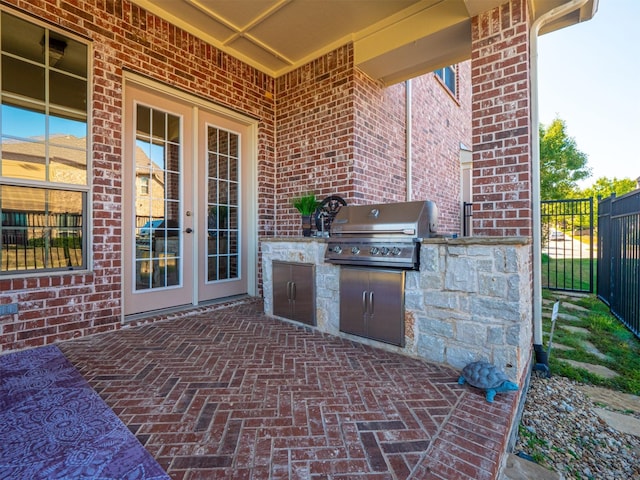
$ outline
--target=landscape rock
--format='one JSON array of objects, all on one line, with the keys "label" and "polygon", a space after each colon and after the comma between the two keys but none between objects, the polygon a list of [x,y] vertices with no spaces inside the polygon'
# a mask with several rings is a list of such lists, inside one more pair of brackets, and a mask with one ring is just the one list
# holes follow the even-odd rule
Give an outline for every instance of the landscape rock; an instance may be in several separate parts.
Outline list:
[{"label": "landscape rock", "polygon": [[[581,390],[584,386],[561,376],[547,378],[532,374],[521,423],[525,433],[519,434],[514,450],[533,456],[542,457],[541,465],[558,473],[561,478],[570,480],[631,479],[640,479],[640,437],[621,431],[608,423],[597,412],[604,409],[597,407],[592,399]],[[608,411],[607,418],[614,418],[627,424],[633,424],[640,421],[640,412],[625,414]],[[504,470],[502,478],[512,480],[528,477],[509,477],[510,471],[508,465]],[[544,478],[531,473],[530,479]]]}]

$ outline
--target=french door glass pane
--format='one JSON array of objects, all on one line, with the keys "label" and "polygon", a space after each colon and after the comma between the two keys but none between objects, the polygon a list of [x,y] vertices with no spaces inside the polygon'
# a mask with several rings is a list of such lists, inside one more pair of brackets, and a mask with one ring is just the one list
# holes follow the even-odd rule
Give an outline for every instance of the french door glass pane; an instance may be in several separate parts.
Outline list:
[{"label": "french door glass pane", "polygon": [[206,223],[207,227],[207,244],[206,260],[207,282],[239,278],[239,230],[238,209],[239,149],[239,136],[235,133],[223,130],[213,126],[207,126],[207,179],[206,183],[207,213]]},{"label": "french door glass pane", "polygon": [[180,117],[139,104],[136,109],[135,197],[136,233],[135,265],[136,279],[136,290],[157,289],[179,285],[181,281],[181,205],[182,161],[180,139]]}]

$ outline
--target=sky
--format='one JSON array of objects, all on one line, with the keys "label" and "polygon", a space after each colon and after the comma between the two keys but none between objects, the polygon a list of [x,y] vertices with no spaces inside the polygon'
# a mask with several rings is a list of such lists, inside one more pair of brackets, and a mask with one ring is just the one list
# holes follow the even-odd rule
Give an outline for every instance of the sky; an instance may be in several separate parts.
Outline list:
[{"label": "sky", "polygon": [[598,10],[591,20],[541,36],[538,42],[539,119],[542,124],[549,125],[556,118],[564,119],[567,129],[567,134],[575,140],[578,149],[588,156],[588,166],[592,171],[591,177],[579,183],[579,187],[584,188],[591,185],[600,177],[636,180],[640,174],[640,0],[599,0]]}]

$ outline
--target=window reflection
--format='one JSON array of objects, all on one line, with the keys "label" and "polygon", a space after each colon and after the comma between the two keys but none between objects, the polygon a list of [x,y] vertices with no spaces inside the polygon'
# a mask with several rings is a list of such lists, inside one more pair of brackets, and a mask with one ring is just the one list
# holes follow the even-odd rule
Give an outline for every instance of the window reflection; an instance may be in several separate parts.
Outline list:
[{"label": "window reflection", "polygon": [[238,261],[239,248],[238,241],[239,230],[238,211],[238,153],[239,135],[210,126],[207,133],[207,145],[209,150],[207,156],[208,163],[206,169],[208,176],[206,183],[208,207],[207,212],[207,278],[208,282],[231,279],[239,277]]},{"label": "window reflection", "polygon": [[35,270],[63,268],[67,269],[82,268],[84,263],[84,251],[83,234],[85,194],[81,192],[74,192],[23,187],[0,186],[0,210],[2,219],[0,253],[0,272],[26,272]]},{"label": "window reflection", "polygon": [[1,108],[0,136],[2,156],[0,160],[0,273],[6,273],[75,269],[87,267],[85,240],[88,190],[87,98],[88,45],[0,10],[0,89]]},{"label": "window reflection", "polygon": [[45,135],[45,131],[46,119],[43,107],[23,108],[6,104],[3,103],[1,112],[2,118],[1,128],[4,136],[11,136],[17,138],[39,138],[44,141]]},{"label": "window reflection", "polygon": [[180,124],[179,117],[142,105],[136,105],[136,151],[135,155],[136,195],[135,205],[136,225],[136,247],[134,263],[136,275],[136,291],[180,285],[181,250],[180,199],[180,145],[172,143],[170,139],[179,138]]}]

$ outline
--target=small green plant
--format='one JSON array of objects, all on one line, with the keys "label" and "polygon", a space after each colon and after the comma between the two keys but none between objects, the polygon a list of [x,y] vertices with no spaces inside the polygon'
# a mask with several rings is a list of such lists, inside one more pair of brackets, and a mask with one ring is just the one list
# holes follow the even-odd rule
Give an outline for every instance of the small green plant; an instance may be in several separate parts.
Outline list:
[{"label": "small green plant", "polygon": [[522,438],[525,439],[525,443],[528,449],[527,453],[532,457],[535,462],[544,465],[548,464],[545,452],[548,448],[548,442],[545,440],[540,438],[532,431],[521,425],[519,427],[519,433]]},{"label": "small green plant", "polygon": [[292,201],[292,205],[298,210],[301,215],[311,215],[315,212],[319,205],[319,202],[317,201],[314,193],[310,193],[298,198],[297,198]]},{"label": "small green plant", "polygon": [[613,317],[609,316],[601,315],[591,315],[588,320],[589,320],[589,327],[592,332],[597,333],[610,332],[614,332],[617,327],[616,321]]}]

